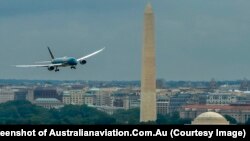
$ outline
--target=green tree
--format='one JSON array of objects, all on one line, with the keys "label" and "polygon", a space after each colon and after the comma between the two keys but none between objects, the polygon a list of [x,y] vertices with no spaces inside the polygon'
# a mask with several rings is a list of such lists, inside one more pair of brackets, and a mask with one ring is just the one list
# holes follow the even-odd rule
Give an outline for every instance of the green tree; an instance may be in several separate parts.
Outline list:
[{"label": "green tree", "polygon": [[173,125],[180,125],[189,124],[191,123],[191,119],[181,119],[178,112],[175,112],[171,115],[168,114],[164,115],[159,114],[157,117],[156,123],[158,124]]},{"label": "green tree", "polygon": [[97,109],[89,107],[85,105],[80,106],[72,105],[68,105],[66,106],[65,106],[59,110],[59,117],[61,121],[59,122],[62,124],[111,124],[115,123],[115,119],[103,112],[97,110]]},{"label": "green tree", "polygon": [[112,117],[116,119],[116,124],[139,124],[139,119],[140,113],[139,108],[133,108],[135,109],[124,110],[120,110],[116,111],[113,115],[114,116]]},{"label": "green tree", "polygon": [[44,124],[79,124],[84,125],[91,124],[89,125],[102,124],[106,124],[104,125],[111,124],[186,124],[190,123],[190,119],[180,119],[179,114],[174,112],[171,116],[169,115],[158,115],[156,122],[146,122],[140,123],[139,119],[140,115],[139,108],[132,109],[126,110],[120,110],[116,111],[113,115],[109,115],[94,108],[89,107],[85,105],[80,106],[74,105],[67,105],[62,108],[58,109],[46,109],[40,106],[37,106],[27,101],[12,101],[0,104],[0,125],[7,124],[37,124],[35,125]]},{"label": "green tree", "polygon": [[46,109],[42,107],[34,105],[27,101],[11,101],[1,104],[0,105],[0,124],[113,124],[117,121],[112,117],[103,112],[97,110],[93,108],[88,107],[84,105],[82,106],[77,106],[69,105],[62,108],[58,110],[59,109]]},{"label": "green tree", "polygon": [[250,125],[250,119],[249,117],[245,124],[248,125]]},{"label": "green tree", "polygon": [[225,117],[227,121],[229,121],[230,124],[237,124],[237,123],[236,119],[228,115],[224,115],[224,117]]},{"label": "green tree", "polygon": [[0,124],[46,124],[49,119],[49,112],[48,110],[38,106],[36,106],[27,101],[11,101],[9,102],[8,102],[0,104]]}]

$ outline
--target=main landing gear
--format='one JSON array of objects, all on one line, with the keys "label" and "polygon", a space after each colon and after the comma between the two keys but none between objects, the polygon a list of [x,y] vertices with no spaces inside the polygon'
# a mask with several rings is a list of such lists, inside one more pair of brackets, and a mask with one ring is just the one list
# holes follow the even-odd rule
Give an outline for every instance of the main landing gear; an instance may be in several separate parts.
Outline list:
[{"label": "main landing gear", "polygon": [[76,69],[76,67],[75,66],[71,66],[71,69]]},{"label": "main landing gear", "polygon": [[59,71],[59,70],[56,66],[55,72]]}]

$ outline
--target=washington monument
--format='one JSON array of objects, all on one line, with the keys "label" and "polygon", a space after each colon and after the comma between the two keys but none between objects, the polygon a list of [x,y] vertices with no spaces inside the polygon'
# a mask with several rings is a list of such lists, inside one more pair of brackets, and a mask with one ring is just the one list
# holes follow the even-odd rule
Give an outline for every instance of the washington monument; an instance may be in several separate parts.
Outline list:
[{"label": "washington monument", "polygon": [[142,122],[155,121],[157,117],[156,110],[156,87],[155,60],[155,49],[154,28],[154,17],[152,9],[151,4],[147,4],[144,14],[144,42],[142,52],[142,66],[141,87],[141,93],[140,118],[140,122]]}]

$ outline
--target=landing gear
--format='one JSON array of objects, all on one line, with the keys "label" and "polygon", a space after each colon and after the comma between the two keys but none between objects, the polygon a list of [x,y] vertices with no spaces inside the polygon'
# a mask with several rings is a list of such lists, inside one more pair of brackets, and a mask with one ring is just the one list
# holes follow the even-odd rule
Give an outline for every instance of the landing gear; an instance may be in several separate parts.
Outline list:
[{"label": "landing gear", "polygon": [[76,67],[75,66],[71,66],[71,69],[76,69]]},{"label": "landing gear", "polygon": [[59,71],[59,70],[56,66],[55,72]]}]

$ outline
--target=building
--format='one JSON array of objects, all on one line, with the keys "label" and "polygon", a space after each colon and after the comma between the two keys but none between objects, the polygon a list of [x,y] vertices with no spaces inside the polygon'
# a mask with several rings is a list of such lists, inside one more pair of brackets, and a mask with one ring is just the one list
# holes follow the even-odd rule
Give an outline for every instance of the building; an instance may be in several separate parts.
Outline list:
[{"label": "building", "polygon": [[180,93],[176,94],[174,96],[170,97],[169,104],[169,114],[171,115],[175,112],[179,112],[183,105],[186,105],[192,96],[192,94],[186,93]]},{"label": "building", "polygon": [[148,4],[144,13],[144,45],[142,53],[142,67],[141,88],[141,95],[140,116],[140,121],[142,122],[155,121],[157,117],[156,104],[156,76],[155,71],[156,73],[155,56],[155,49],[154,28],[154,16],[151,4]]},{"label": "building", "polygon": [[190,100],[189,98],[188,101],[186,104],[206,104],[207,99],[208,97],[208,93],[199,93],[197,94],[191,94]]},{"label": "building", "polygon": [[127,110],[122,107],[118,107],[106,106],[89,106],[95,108],[100,111],[104,112],[110,115],[112,115],[115,111],[120,110]]},{"label": "building", "polygon": [[67,105],[70,104],[71,104],[71,96],[69,92],[70,91],[64,91],[63,94],[62,100],[63,104]]},{"label": "building", "polygon": [[157,114],[160,114],[165,115],[169,113],[169,98],[166,96],[158,96],[157,99]]},{"label": "building", "polygon": [[71,104],[76,105],[83,105],[84,103],[84,91],[82,90],[71,90],[69,91],[71,98]]},{"label": "building", "polygon": [[238,102],[237,101],[237,96],[233,94],[227,93],[210,93],[212,94],[208,94],[208,97],[206,101],[206,104],[211,105],[228,105],[234,103]]},{"label": "building", "polygon": [[210,112],[214,112],[219,113],[222,115],[228,115],[232,117],[239,123],[244,124],[250,117],[250,105],[239,105],[234,104],[230,105],[187,105],[183,106],[180,112],[180,117],[183,118],[193,119],[202,113],[210,111]]},{"label": "building", "polygon": [[217,84],[214,78],[212,78],[209,84],[209,91],[213,92],[214,91],[218,88]]},{"label": "building", "polygon": [[85,93],[84,98],[84,104],[89,105],[87,106],[93,105],[91,106],[96,105],[96,95],[89,93]]},{"label": "building", "polygon": [[250,87],[249,82],[245,77],[241,82],[239,90],[240,89],[242,91],[248,91]]},{"label": "building", "polygon": [[55,98],[59,100],[62,100],[62,96],[58,94],[60,93],[57,92],[57,89],[53,87],[38,87],[34,89],[34,100],[38,98]]},{"label": "building", "polygon": [[99,106],[111,106],[111,102],[110,93],[105,91],[99,91],[95,94],[96,96],[96,105]]},{"label": "building", "polygon": [[15,91],[9,88],[1,88],[0,91],[0,103],[4,103],[9,101],[13,101],[15,96]]},{"label": "building", "polygon": [[84,100],[84,96],[85,94],[83,90],[79,90],[75,89],[77,90],[72,90],[64,91],[63,94],[63,103],[66,104],[79,105],[83,105],[85,101]]},{"label": "building", "polygon": [[26,99],[32,103],[34,102],[34,89],[32,88],[30,88],[26,91],[28,91],[27,94]]},{"label": "building", "polygon": [[104,106],[109,106],[113,105],[111,103],[111,94],[113,93],[113,89],[102,89],[96,88],[92,88],[87,91],[86,90],[85,97],[85,104],[89,105]]},{"label": "building", "polygon": [[121,93],[115,93],[111,95],[111,106],[114,107],[121,107],[125,109],[129,109],[129,94]]},{"label": "building", "polygon": [[15,91],[14,94],[14,100],[28,100],[26,99],[28,94],[28,90],[22,89]]},{"label": "building", "polygon": [[237,97],[237,102],[235,103],[244,104],[250,104],[250,94],[248,93],[245,94],[245,93],[242,95]]},{"label": "building", "polygon": [[230,124],[223,116],[218,113],[214,112],[205,112],[201,114],[193,120],[191,124],[194,125],[228,125]]},{"label": "building", "polygon": [[55,98],[38,98],[34,101],[34,105],[35,104],[39,106],[43,106],[42,107],[50,109],[54,108],[56,109],[60,108],[64,106],[62,102]]},{"label": "building", "polygon": [[129,109],[138,108],[140,107],[140,95],[136,93],[132,93],[134,94],[130,94],[129,97]]}]

